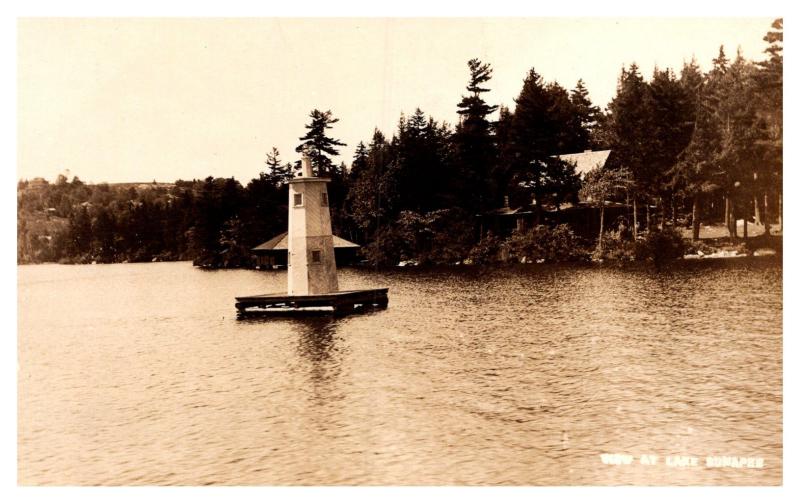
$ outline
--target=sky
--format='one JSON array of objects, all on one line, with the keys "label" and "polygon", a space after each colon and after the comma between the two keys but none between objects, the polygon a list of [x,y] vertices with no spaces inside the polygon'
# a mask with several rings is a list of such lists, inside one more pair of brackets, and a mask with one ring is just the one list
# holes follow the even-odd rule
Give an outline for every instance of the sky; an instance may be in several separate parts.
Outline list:
[{"label": "sky", "polygon": [[347,144],[334,161],[350,163],[358,141],[368,143],[376,126],[391,138],[401,113],[412,114],[417,107],[438,121],[457,122],[456,106],[464,93],[469,73],[466,62],[475,56],[495,69],[485,100],[512,108],[526,74],[532,66],[544,79],[572,89],[582,77],[594,103],[604,108],[613,96],[621,67],[636,61],[647,79],[655,66],[678,69],[693,57],[706,70],[722,44],[731,58],[740,46],[745,58],[761,60],[772,18],[559,18],[379,19],[201,18],[102,18],[20,19],[17,25],[17,178],[28,179],[40,176],[52,181],[62,172],[89,182],[140,182],[234,176],[244,184],[263,170],[266,154],[275,145],[285,163],[299,158],[295,152],[311,109],[331,110],[339,120],[329,134]]}]

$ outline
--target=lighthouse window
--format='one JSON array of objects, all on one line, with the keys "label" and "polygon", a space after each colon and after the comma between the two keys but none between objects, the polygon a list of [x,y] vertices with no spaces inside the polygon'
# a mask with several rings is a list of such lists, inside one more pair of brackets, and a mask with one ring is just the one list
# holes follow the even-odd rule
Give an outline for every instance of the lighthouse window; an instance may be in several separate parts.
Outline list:
[{"label": "lighthouse window", "polygon": [[323,192],[321,195],[321,206],[325,207],[328,206],[328,197],[327,193]]},{"label": "lighthouse window", "polygon": [[302,206],[302,194],[298,193],[296,194],[294,194],[294,206]]},{"label": "lighthouse window", "polygon": [[319,250],[314,250],[311,252],[312,256],[312,263],[320,263],[321,261],[321,251]]}]

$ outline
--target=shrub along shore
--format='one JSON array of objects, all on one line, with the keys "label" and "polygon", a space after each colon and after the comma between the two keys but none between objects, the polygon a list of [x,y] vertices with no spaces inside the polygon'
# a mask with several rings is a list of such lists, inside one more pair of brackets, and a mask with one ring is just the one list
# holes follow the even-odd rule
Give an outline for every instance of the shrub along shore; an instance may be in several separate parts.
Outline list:
[{"label": "shrub along shore", "polygon": [[[618,231],[603,233],[602,245],[579,238],[566,224],[554,227],[538,226],[523,232],[515,232],[507,238],[501,238],[489,233],[470,250],[465,259],[454,263],[458,265],[475,265],[573,263],[577,262],[590,263],[652,262],[659,264],[681,259],[716,258],[728,258],[745,256],[776,255],[782,254],[782,236],[759,236],[744,240],[731,240],[727,238],[697,241],[684,238],[681,232],[673,228],[657,229],[641,234],[635,239]],[[428,257],[405,257],[398,263],[404,265],[444,265],[444,263]]]}]

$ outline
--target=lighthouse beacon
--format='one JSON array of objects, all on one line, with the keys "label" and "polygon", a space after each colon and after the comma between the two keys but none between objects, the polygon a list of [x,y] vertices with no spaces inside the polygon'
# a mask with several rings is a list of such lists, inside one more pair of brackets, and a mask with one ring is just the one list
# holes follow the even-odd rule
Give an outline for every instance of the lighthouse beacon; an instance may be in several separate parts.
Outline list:
[{"label": "lighthouse beacon", "polygon": [[324,294],[338,291],[338,282],[335,258],[327,189],[329,179],[316,177],[312,172],[311,161],[307,153],[303,151],[302,160],[301,176],[289,180],[288,254],[288,295],[309,295]]}]

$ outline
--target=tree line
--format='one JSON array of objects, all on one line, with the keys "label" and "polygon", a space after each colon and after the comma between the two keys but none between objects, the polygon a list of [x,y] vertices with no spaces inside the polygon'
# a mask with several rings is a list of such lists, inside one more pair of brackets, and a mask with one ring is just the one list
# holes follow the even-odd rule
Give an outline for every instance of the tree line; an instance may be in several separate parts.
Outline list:
[{"label": "tree line", "polygon": [[287,220],[285,212],[277,211],[281,206],[286,207],[279,179],[265,172],[243,187],[237,180],[209,177],[204,180],[178,181],[173,184],[85,184],[75,176],[71,182],[61,175],[54,184],[20,182],[18,192],[18,262],[23,263],[55,262],[70,263],[87,263],[134,262],[164,260],[194,260],[197,264],[218,267],[241,267],[250,263],[250,248],[260,243],[262,238],[285,231]]},{"label": "tree line", "polygon": [[758,63],[746,60],[739,51],[731,61],[721,46],[710,71],[703,74],[694,60],[685,64],[677,76],[671,69],[655,69],[651,80],[645,83],[636,64],[622,70],[616,94],[609,107],[608,119],[610,144],[615,156],[602,173],[594,173],[583,187],[586,192],[596,192],[593,181],[604,185],[613,178],[613,186],[624,189],[635,206],[639,201],[647,204],[646,230],[650,228],[650,206],[655,205],[662,229],[667,218],[676,223],[679,216],[686,214],[692,226],[693,240],[699,239],[700,222],[718,219],[723,220],[732,238],[737,237],[737,219],[744,220],[743,237],[747,238],[747,223],[752,219],[764,224],[766,234],[770,233],[770,223],[780,217],[782,175],[782,84],[783,67],[782,44],[782,19],[777,19],[764,39],[768,44],[766,60]]},{"label": "tree line", "polygon": [[[402,113],[390,137],[376,128],[370,139],[358,143],[350,166],[332,161],[344,144],[331,133],[338,120],[331,111],[313,110],[296,151],[308,150],[316,174],[330,178],[329,193],[334,233],[363,245],[363,256],[373,264],[392,264],[409,259],[434,263],[454,263],[481,251],[487,236],[480,231],[480,215],[500,206],[532,205],[537,223],[544,223],[544,211],[583,199],[602,208],[607,200],[626,202],[634,206],[631,239],[654,228],[691,224],[694,240],[699,238],[700,222],[724,221],[732,237],[737,237],[736,219],[764,222],[767,234],[780,215],[782,170],[782,20],[776,20],[764,39],[768,45],[764,62],[747,61],[739,52],[731,61],[722,47],[710,70],[704,73],[694,59],[679,70],[656,68],[648,81],[635,63],[621,69],[615,96],[605,111],[593,104],[582,79],[570,91],[556,82],[547,82],[531,67],[512,108],[486,102],[493,71],[491,64],[475,59],[468,61],[466,91],[457,104],[458,121],[454,126],[417,110],[407,117]],[[250,265],[250,248],[287,229],[287,181],[297,173],[299,161],[284,161],[275,147],[266,155],[264,171],[244,185],[234,179],[210,178],[166,184],[88,184],[61,176],[54,184],[20,181],[18,189],[18,262],[104,262],[188,259],[209,267],[234,267]],[[608,162],[580,179],[573,166],[556,156],[588,150],[611,149]],[[602,247],[602,230],[595,243]]]}]

